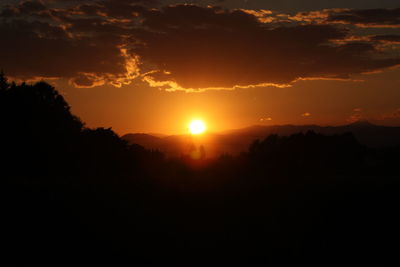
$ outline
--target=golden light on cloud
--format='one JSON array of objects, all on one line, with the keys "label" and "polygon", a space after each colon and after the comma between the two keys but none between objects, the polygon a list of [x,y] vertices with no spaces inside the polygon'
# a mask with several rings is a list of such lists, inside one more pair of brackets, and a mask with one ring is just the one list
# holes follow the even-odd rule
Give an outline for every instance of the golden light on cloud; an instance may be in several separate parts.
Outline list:
[{"label": "golden light on cloud", "polygon": [[198,135],[204,133],[206,131],[206,127],[205,123],[201,120],[197,119],[193,119],[189,124],[189,132],[193,135]]}]

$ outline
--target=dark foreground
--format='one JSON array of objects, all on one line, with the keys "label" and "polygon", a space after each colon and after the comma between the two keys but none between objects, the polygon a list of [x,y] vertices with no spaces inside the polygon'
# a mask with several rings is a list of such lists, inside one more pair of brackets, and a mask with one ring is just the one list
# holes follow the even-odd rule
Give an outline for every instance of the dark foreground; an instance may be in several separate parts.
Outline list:
[{"label": "dark foreground", "polygon": [[2,77],[0,84],[0,132],[2,192],[3,251],[6,256],[2,258],[3,266],[333,266],[398,266],[400,184],[400,147],[373,149],[360,145],[351,133],[332,136],[325,136],[311,132],[284,137],[273,135],[254,143],[245,154],[235,157],[226,156],[207,162],[193,161],[187,158],[167,159],[159,152],[146,150],[140,146],[128,145],[109,129],[86,129],[80,120],[72,115],[66,102],[53,88],[43,82],[32,86],[7,84]]}]

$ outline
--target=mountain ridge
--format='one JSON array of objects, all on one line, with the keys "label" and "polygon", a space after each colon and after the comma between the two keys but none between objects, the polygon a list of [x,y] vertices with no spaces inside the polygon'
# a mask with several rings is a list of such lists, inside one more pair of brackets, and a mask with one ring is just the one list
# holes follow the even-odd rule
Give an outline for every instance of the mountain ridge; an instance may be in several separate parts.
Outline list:
[{"label": "mountain ridge", "polygon": [[350,124],[337,126],[301,125],[269,125],[271,126],[257,125],[214,133],[209,133],[201,136],[181,135],[155,136],[150,134],[136,133],[123,135],[122,138],[131,144],[137,144],[149,149],[158,150],[165,153],[168,156],[176,157],[188,154],[195,147],[203,146],[207,152],[207,157],[214,157],[226,154],[237,155],[247,150],[251,143],[258,139],[263,139],[272,134],[286,136],[302,132],[313,131],[320,134],[329,135],[342,134],[350,131],[362,145],[379,148],[396,145],[400,145],[400,127],[396,126],[386,126],[376,125],[366,121],[358,121]]}]

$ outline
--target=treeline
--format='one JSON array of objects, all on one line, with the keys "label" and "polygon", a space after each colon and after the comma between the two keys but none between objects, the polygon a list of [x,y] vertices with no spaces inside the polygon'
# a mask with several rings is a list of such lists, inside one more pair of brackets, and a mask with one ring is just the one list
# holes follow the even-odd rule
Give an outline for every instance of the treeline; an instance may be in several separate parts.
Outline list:
[{"label": "treeline", "polygon": [[49,84],[40,82],[33,85],[10,83],[0,74],[0,144],[2,156],[0,170],[3,183],[3,226],[6,266],[40,265],[45,266],[254,266],[326,266],[373,264],[379,266],[396,266],[399,234],[398,206],[400,202],[399,171],[400,148],[372,149],[359,144],[352,134],[329,136],[308,132],[285,137],[272,135],[254,142],[247,152],[235,157],[226,155],[202,165],[187,158],[168,159],[160,152],[147,150],[137,145],[129,145],[108,128],[89,129],[73,114],[64,98]]}]

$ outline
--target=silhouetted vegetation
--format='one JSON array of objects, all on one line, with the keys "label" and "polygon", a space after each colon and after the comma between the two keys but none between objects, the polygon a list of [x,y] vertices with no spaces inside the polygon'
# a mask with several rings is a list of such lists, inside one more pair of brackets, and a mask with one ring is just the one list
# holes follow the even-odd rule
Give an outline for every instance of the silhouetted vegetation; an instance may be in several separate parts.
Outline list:
[{"label": "silhouetted vegetation", "polygon": [[254,142],[247,152],[235,157],[226,155],[214,160],[204,160],[204,147],[199,161],[166,157],[158,151],[149,151],[138,145],[129,145],[108,128],[87,129],[80,119],[71,114],[69,106],[61,95],[49,84],[40,82],[33,85],[8,83],[4,75],[0,75],[1,173],[3,184],[3,234],[7,266],[295,266],[332,266],[372,264],[376,266],[396,266],[400,223],[397,215],[400,197],[399,178],[400,147],[373,149],[360,145],[351,133],[329,136],[309,132],[286,136],[272,135]]}]

